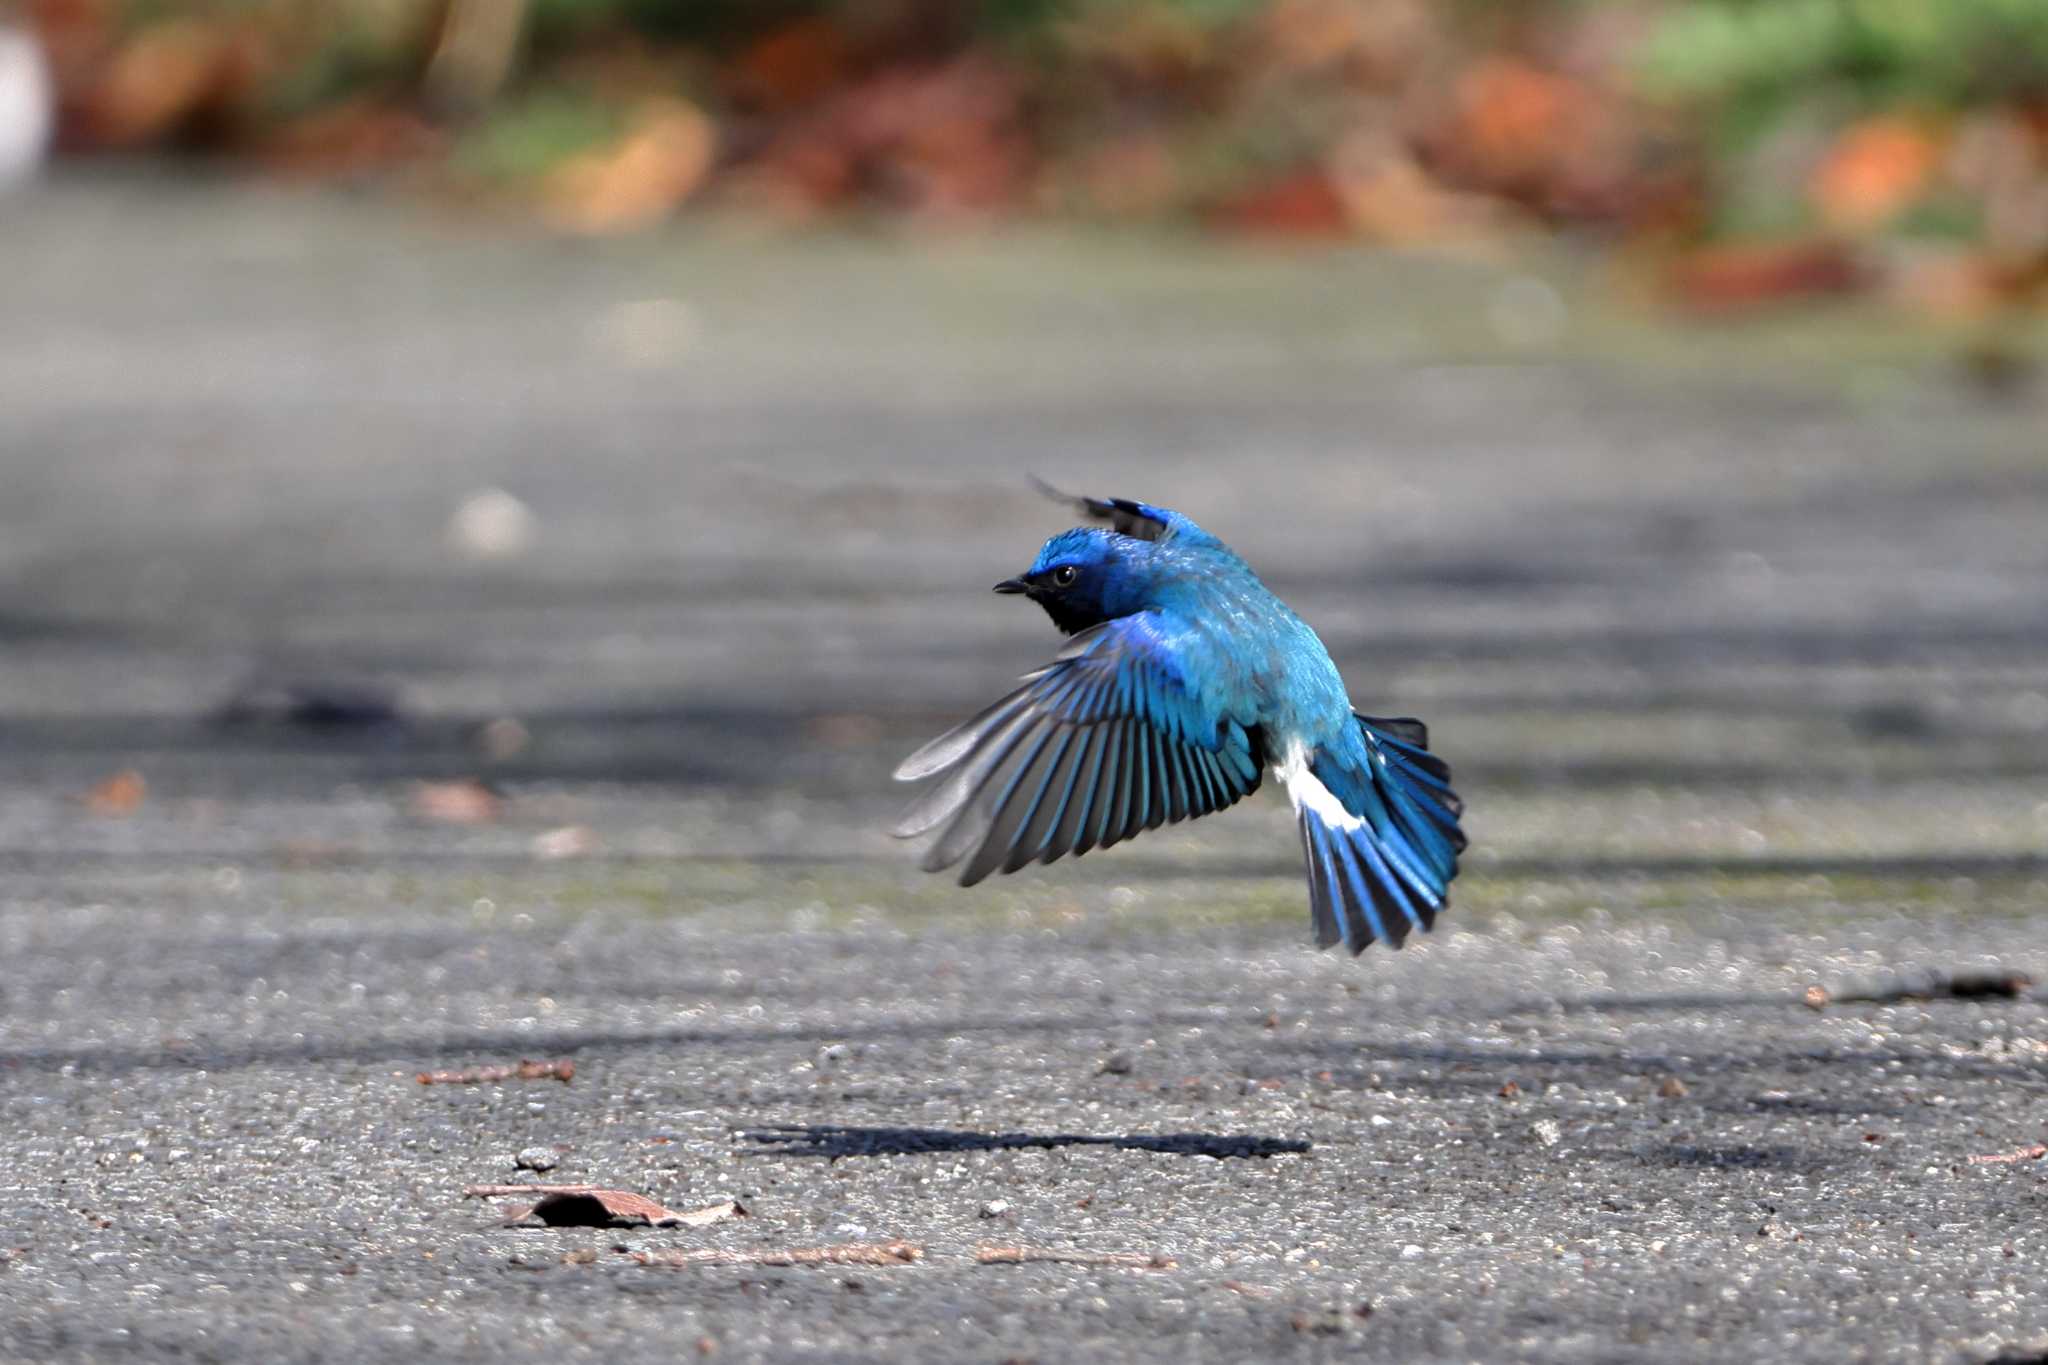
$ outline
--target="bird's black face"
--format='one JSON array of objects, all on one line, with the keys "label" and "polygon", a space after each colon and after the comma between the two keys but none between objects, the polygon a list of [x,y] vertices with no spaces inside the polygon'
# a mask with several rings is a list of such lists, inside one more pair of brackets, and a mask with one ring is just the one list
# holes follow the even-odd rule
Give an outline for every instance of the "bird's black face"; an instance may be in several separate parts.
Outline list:
[{"label": "bird's black face", "polygon": [[1100,567],[1064,562],[1032,570],[1024,575],[1002,581],[993,588],[997,593],[1026,595],[1043,608],[1059,630],[1070,635],[1107,619],[1100,582]]}]

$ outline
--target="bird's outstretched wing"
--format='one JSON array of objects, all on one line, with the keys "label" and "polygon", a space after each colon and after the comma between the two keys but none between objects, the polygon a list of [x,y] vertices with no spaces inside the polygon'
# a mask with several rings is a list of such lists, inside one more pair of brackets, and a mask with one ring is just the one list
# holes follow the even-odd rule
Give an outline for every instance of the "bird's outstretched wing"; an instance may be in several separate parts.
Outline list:
[{"label": "bird's outstretched wing", "polygon": [[967,857],[959,883],[972,886],[990,874],[1114,844],[1147,829],[1224,809],[1258,788],[1261,778],[1256,735],[1202,703],[1185,683],[1199,639],[1174,629],[1170,616],[1147,612],[1106,622],[1076,634],[1051,664],[1024,677],[1023,685],[973,718],[922,747],[897,768],[898,780],[938,779],[906,812],[893,833],[906,838],[945,827],[922,861],[926,870],[941,871]]},{"label": "bird's outstretched wing", "polygon": [[1448,901],[1448,890],[1467,840],[1458,825],[1464,806],[1450,786],[1450,767],[1427,749],[1427,731],[1418,720],[1355,716],[1355,733],[1314,753],[1282,764],[1282,773],[1297,811],[1307,863],[1314,925],[1320,947],[1342,942],[1355,954],[1379,938],[1398,948],[1412,929],[1428,930]]},{"label": "bird's outstretched wing", "polygon": [[1158,541],[1171,536],[1181,543],[1219,543],[1216,538],[1183,514],[1167,509],[1126,499],[1068,495],[1033,475],[1032,482],[1039,491],[1052,500],[1072,505],[1088,518],[1109,523],[1114,532],[1140,540]]}]

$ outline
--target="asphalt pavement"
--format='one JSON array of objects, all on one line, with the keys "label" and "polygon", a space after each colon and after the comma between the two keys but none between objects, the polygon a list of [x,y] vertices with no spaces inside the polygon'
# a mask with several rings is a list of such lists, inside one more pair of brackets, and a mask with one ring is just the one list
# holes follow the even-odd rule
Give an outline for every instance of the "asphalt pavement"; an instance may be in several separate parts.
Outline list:
[{"label": "asphalt pavement", "polygon": [[[1227,250],[1176,239],[771,237],[716,223],[622,244],[563,243],[420,208],[115,172],[0,203],[0,1358],[30,1360],[2030,1360],[2048,1351],[2047,1015],[2048,832],[2048,395],[1974,380],[1949,338],[1858,315],[1686,328],[1632,314],[1586,263]],[[1474,848],[1438,931],[1398,953],[1316,954],[1291,820],[1276,797],[1081,860],[960,891],[891,839],[894,760],[1049,655],[1056,639],[1028,605],[987,594],[1066,521],[1026,475],[1179,506],[1228,539],[1322,632],[1365,710],[1426,716],[1468,802]],[[522,1200],[467,1186],[584,1183],[740,1215],[678,1228],[505,1225]],[[571,1077],[421,1084],[419,1075],[568,1062]]]}]

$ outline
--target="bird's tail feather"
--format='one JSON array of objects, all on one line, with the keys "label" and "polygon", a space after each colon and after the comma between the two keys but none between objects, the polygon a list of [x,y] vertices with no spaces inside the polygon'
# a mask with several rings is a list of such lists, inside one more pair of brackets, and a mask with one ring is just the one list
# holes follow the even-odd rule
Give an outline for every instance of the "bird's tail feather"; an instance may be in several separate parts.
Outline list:
[{"label": "bird's tail feather", "polygon": [[1308,873],[1314,926],[1319,947],[1342,943],[1356,955],[1377,938],[1398,949],[1412,930],[1428,930],[1448,901],[1448,888],[1466,840],[1457,824],[1463,805],[1449,786],[1449,766],[1426,749],[1427,734],[1419,722],[1361,717],[1370,767],[1364,815],[1347,810],[1309,766],[1288,776],[1288,788],[1296,806]]}]

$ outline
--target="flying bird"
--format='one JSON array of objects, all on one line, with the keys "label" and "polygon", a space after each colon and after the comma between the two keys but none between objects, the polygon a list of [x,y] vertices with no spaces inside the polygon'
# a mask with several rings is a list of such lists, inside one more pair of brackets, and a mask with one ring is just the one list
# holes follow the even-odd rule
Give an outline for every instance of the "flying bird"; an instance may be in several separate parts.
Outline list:
[{"label": "flying bird", "polygon": [[1428,930],[1444,906],[1465,840],[1447,763],[1432,753],[1422,721],[1360,715],[1320,638],[1220,540],[1177,511],[1117,498],[1070,498],[1039,485],[1098,523],[1053,535],[1026,573],[995,584],[995,592],[1028,596],[1069,639],[1051,663],[1024,676],[1018,689],[907,757],[895,772],[898,780],[933,782],[894,827],[904,839],[940,831],[922,859],[925,870],[942,871],[962,862],[960,885],[1115,844],[1146,830],[1224,810],[1256,790],[1268,770],[1293,802],[1306,861],[1311,915],[1319,947],[1342,943],[1356,955],[1377,938],[1398,948],[1412,930]]}]

